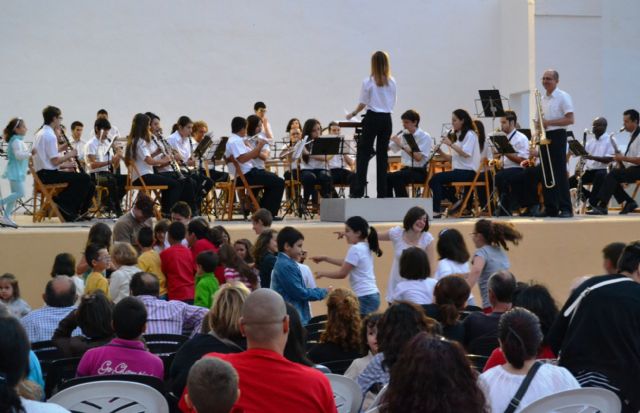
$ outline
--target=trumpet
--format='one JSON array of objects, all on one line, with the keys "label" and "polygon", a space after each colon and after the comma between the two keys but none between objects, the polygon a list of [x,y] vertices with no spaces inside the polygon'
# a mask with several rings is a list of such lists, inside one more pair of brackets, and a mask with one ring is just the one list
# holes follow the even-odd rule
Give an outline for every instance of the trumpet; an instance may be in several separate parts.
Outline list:
[{"label": "trumpet", "polygon": [[250,143],[256,141],[262,141],[266,143],[264,144],[271,144],[271,142],[268,138],[264,137],[262,133],[259,133],[250,137],[245,138],[244,141],[246,143]]},{"label": "trumpet", "polygon": [[151,136],[154,142],[161,152],[164,157],[168,157],[170,160],[170,165],[173,171],[177,175],[179,180],[183,180],[185,177],[182,172],[173,154],[173,150],[163,137],[159,135],[159,138],[152,134]]},{"label": "trumpet", "polygon": [[[540,161],[543,177],[543,181],[546,188],[553,188],[556,184],[555,176],[553,170],[553,166],[551,162],[549,145],[551,142],[547,137],[543,121],[544,119],[544,115],[541,104],[541,95],[538,89],[535,89],[535,96],[537,115],[537,119],[533,121],[537,128],[536,134],[531,139],[531,149],[535,149],[535,145],[539,146],[541,153],[543,150],[543,146],[546,150],[547,165],[545,164],[544,157],[540,155]],[[532,156],[529,161],[531,167],[536,163]]]}]

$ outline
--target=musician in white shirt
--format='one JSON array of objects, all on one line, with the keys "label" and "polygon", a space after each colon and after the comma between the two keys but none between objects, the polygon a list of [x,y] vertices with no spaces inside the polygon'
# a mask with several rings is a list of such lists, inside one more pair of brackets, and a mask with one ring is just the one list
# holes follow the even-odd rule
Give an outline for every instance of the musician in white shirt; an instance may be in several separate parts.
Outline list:
[{"label": "musician in white shirt", "polygon": [[84,150],[86,143],[82,138],[82,136],[84,125],[79,121],[72,122],[70,127],[71,131],[71,136],[72,138],[71,143],[73,147],[77,152],[77,158],[82,162],[82,166],[84,166],[85,155]]},{"label": "musician in white shirt", "polygon": [[[208,177],[214,182],[227,182],[229,179],[229,173],[215,170],[215,160],[212,158],[213,154],[212,150],[216,149],[222,139],[211,135],[212,146],[208,153],[209,159],[203,159],[203,163],[202,168],[208,168]],[[200,144],[206,134],[209,132],[207,123],[203,120],[199,120],[194,122],[192,130],[192,136],[196,143]],[[200,171],[201,174],[207,172]]]},{"label": "musician in white shirt", "polygon": [[300,178],[303,188],[302,208],[306,208],[310,198],[314,206],[318,206],[318,191],[315,190],[316,185],[320,186],[320,195],[324,198],[331,198],[332,180],[329,170],[327,157],[323,155],[310,155],[314,144],[318,139],[321,139],[322,127],[319,121],[315,119],[308,119],[303,125],[302,135],[308,138],[309,143],[303,150],[301,166]]},{"label": "musician in white shirt", "polygon": [[402,169],[396,172],[387,175],[388,196],[393,198],[395,190],[395,197],[408,197],[406,185],[413,183],[424,183],[426,179],[428,157],[431,151],[433,144],[433,140],[430,135],[419,128],[420,117],[419,113],[413,110],[408,110],[402,114],[401,118],[404,128],[403,132],[407,133],[413,137],[420,151],[414,153],[402,133],[391,137],[391,143],[388,148],[394,152],[401,151],[401,157]]},{"label": "musician in white shirt", "polygon": [[[279,211],[285,184],[283,179],[272,173],[262,169],[255,168],[253,164],[253,160],[258,157],[262,148],[267,142],[263,139],[259,139],[255,148],[251,149],[245,144],[244,139],[247,134],[247,119],[240,117],[233,117],[231,124],[232,133],[226,145],[225,156],[228,160],[231,156],[237,161],[247,181],[251,185],[260,185],[264,187],[262,196],[259,202],[261,207],[268,209],[276,220],[282,219],[277,216]],[[233,163],[229,162],[227,167],[234,180],[238,178]]]},{"label": "musician in white shirt", "polygon": [[33,160],[35,169],[40,179],[44,184],[67,183],[68,187],[61,191],[54,199],[65,221],[76,221],[80,215],[85,213],[91,200],[91,191],[92,185],[88,175],[74,172],[66,172],[58,170],[58,166],[67,163],[77,156],[77,152],[71,148],[65,155],[61,152],[68,148],[66,144],[59,145],[54,130],[60,126],[62,119],[61,109],[48,105],[43,111],[44,126],[36,133],[34,144],[35,154]]},{"label": "musician in white shirt", "polygon": [[[349,154],[351,151],[349,143],[346,139],[346,137],[343,137],[342,155],[329,156],[328,167],[331,175],[333,188],[333,197],[337,198],[338,194],[335,188],[335,184],[346,185],[352,185],[354,181],[355,177],[353,170],[355,166],[355,161],[352,155]],[[329,123],[329,135],[334,136],[341,136],[341,129],[338,123],[334,121]]]},{"label": "musician in white shirt", "polygon": [[[611,196],[615,196],[617,202],[624,205],[619,214],[627,214],[634,211],[638,206],[635,200],[628,195],[621,184],[624,183],[632,183],[640,179],[640,139],[637,138],[640,133],[639,121],[640,123],[640,115],[638,111],[634,109],[628,109],[623,114],[623,118],[624,130],[632,134],[624,154],[620,153],[615,154],[612,160],[616,162],[616,166],[605,176],[601,183],[594,184],[594,192],[597,185],[599,189],[597,196],[599,202],[595,205],[592,205],[592,210],[587,213],[594,215],[606,215],[608,212],[608,204]],[[624,166],[620,168],[620,162]]]},{"label": "musician in white shirt", "polygon": [[500,197],[500,203],[504,211],[499,208],[495,209],[498,216],[505,212],[510,215],[512,211],[518,207],[517,203],[518,197],[513,195],[519,191],[515,183],[520,181],[524,173],[524,169],[520,164],[529,158],[529,141],[527,137],[516,129],[517,120],[517,116],[515,112],[510,110],[505,110],[505,116],[500,119],[501,125],[501,131],[506,134],[508,141],[516,152],[510,154],[500,155],[494,148],[493,159],[500,159],[502,163],[502,169],[496,173],[495,180]]},{"label": "musician in white shirt", "polygon": [[[114,125],[112,124],[108,134],[108,138],[112,141],[120,137],[120,133],[118,128]],[[96,118],[99,119],[104,119],[109,120],[109,115],[106,109],[101,109],[97,111]]]},{"label": "musician in white shirt", "polygon": [[272,140],[263,129],[263,123],[259,116],[255,115],[251,115],[247,117],[247,138],[245,141],[249,148],[251,149],[255,148],[260,137],[264,141],[264,145],[262,147],[258,156],[253,159],[253,167],[260,169],[265,170],[266,162],[270,155],[270,143]]},{"label": "musician in white shirt", "polygon": [[355,110],[347,115],[347,119],[353,118],[361,111],[366,108],[366,113],[362,123],[363,128],[362,135],[358,144],[356,160],[356,178],[350,192],[350,197],[357,198],[363,197],[366,188],[368,165],[373,152],[374,139],[376,143],[376,159],[377,171],[376,175],[377,185],[377,198],[383,198],[388,196],[387,186],[388,150],[389,139],[392,133],[392,123],[391,114],[396,102],[396,83],[390,72],[389,56],[386,52],[378,51],[371,56],[371,75],[363,80],[358,104]]}]

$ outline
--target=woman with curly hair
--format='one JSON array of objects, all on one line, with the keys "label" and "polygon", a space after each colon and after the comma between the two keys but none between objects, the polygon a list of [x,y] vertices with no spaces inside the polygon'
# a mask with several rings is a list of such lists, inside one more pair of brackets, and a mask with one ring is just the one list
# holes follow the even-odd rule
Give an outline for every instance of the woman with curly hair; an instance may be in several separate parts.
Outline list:
[{"label": "woman with curly hair", "polygon": [[249,265],[240,258],[232,245],[226,243],[221,245],[218,252],[220,263],[224,268],[224,276],[227,284],[239,281],[243,283],[252,291],[260,287],[258,276]]},{"label": "woman with curly hair", "polygon": [[409,302],[399,301],[387,309],[383,315],[378,325],[377,338],[379,353],[372,360],[362,373],[357,377],[357,382],[365,395],[376,384],[383,385],[389,383],[389,372],[404,350],[406,344],[416,335],[421,332],[426,332],[432,334],[441,334],[440,327],[436,321],[426,316],[421,307]]},{"label": "woman with curly hair", "polygon": [[459,344],[422,332],[420,332],[409,342],[391,370],[389,384],[379,408],[380,413],[404,412],[421,413],[450,413],[454,412],[477,413],[487,413],[484,394],[476,383],[476,376],[467,359],[464,351]]},{"label": "woman with curly hair", "polygon": [[328,318],[326,328],[320,338],[320,343],[316,345],[309,351],[308,355],[311,360],[316,363],[321,364],[325,362],[341,360],[352,360],[361,356],[361,342],[360,338],[361,320],[358,300],[354,293],[347,289],[337,288],[328,295],[327,302],[327,314]]}]

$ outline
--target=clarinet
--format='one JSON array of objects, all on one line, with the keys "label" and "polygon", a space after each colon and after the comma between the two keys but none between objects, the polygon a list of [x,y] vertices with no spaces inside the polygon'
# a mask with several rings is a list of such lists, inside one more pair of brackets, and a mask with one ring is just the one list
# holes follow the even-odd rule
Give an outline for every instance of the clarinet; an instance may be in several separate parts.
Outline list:
[{"label": "clarinet", "polygon": [[[75,167],[75,172],[78,173],[86,173],[86,172],[79,159],[76,154],[72,159],[74,160],[76,166]],[[65,131],[61,129],[61,136],[67,146],[73,150],[74,150],[72,145],[68,138],[64,132]]]},{"label": "clarinet", "polygon": [[156,138],[156,136],[152,134],[151,136],[154,142],[161,152],[164,157],[169,157],[170,161],[170,165],[173,171],[177,175],[179,180],[185,179],[185,177],[182,173],[178,164],[174,156],[173,157],[172,149],[168,147],[167,143],[162,137]]}]

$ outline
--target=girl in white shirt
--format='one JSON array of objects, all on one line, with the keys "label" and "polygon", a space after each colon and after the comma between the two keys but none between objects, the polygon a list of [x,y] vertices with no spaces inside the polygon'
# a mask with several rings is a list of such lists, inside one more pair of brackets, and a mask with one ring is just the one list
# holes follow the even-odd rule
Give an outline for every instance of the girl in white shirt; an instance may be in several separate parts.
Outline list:
[{"label": "girl in white shirt", "polygon": [[451,188],[445,188],[445,185],[454,182],[471,182],[474,178],[480,166],[481,154],[477,132],[476,128],[468,112],[463,109],[456,109],[452,115],[452,133],[442,138],[443,145],[449,146],[451,153],[447,154],[440,148],[439,153],[447,160],[451,161],[453,169],[450,171],[438,173],[433,176],[429,183],[432,193],[434,218],[440,217],[441,206],[440,204],[443,198],[447,198],[453,201],[453,194],[446,191]]},{"label": "girl in white shirt", "polygon": [[[303,188],[303,198],[302,205],[305,209],[310,197],[313,205],[317,206],[319,202],[318,198],[318,194],[315,188],[316,184],[320,186],[320,193],[323,198],[330,198],[331,194],[332,180],[325,157],[321,155],[310,155],[314,143],[310,143],[303,151],[301,166],[300,177]],[[302,137],[308,137],[309,143],[321,139],[322,127],[319,121],[315,119],[308,119],[304,124],[302,132]]]},{"label": "girl in white shirt", "polygon": [[365,315],[376,311],[380,304],[380,296],[376,281],[372,252],[379,257],[383,254],[379,247],[377,231],[363,218],[359,216],[349,217],[345,223],[345,232],[338,234],[338,239],[344,238],[351,246],[344,260],[321,256],[312,257],[314,263],[327,262],[340,267],[336,272],[322,271],[316,272],[316,279],[324,278],[342,279],[348,276],[351,288],[358,298],[360,305],[360,314]]},{"label": "girl in white shirt", "polygon": [[[163,215],[169,216],[171,207],[179,200],[182,191],[181,186],[177,180],[154,173],[154,167],[163,167],[171,164],[171,159],[165,155],[152,139],[150,131],[150,117],[143,113],[139,113],[134,116],[132,123],[131,131],[128,138],[125,160],[127,165],[135,165],[135,169],[131,169],[131,180],[133,185],[156,185],[164,185],[169,186],[167,190],[162,191],[162,196],[161,203]],[[155,156],[162,155],[159,159],[155,159]]]},{"label": "girl in white shirt", "polygon": [[438,265],[435,274],[436,281],[450,275],[459,275],[464,277],[468,277],[470,270],[470,265],[469,263],[470,255],[463,237],[461,233],[456,228],[445,228],[439,234],[439,238],[436,246],[439,257]]},{"label": "girl in white shirt", "polygon": [[30,153],[23,141],[25,135],[27,131],[26,124],[22,118],[13,118],[8,123],[3,132],[4,139],[8,146],[7,152],[8,162],[2,177],[9,181],[11,192],[6,198],[0,200],[0,209],[4,206],[4,214],[0,219],[1,224],[17,228],[17,224],[12,220],[12,216],[16,201],[24,196],[24,184]]},{"label": "girl in white shirt", "polygon": [[429,277],[430,271],[429,261],[427,255],[423,249],[416,247],[410,247],[402,252],[400,260],[400,274],[402,279],[396,286],[392,299],[394,301],[408,301],[418,305],[427,305],[433,303],[433,294],[436,283],[436,279]]}]

